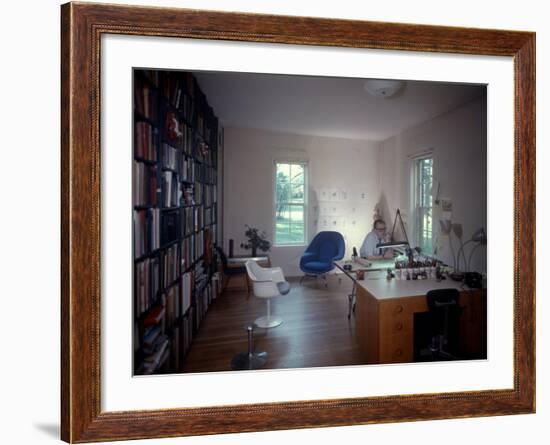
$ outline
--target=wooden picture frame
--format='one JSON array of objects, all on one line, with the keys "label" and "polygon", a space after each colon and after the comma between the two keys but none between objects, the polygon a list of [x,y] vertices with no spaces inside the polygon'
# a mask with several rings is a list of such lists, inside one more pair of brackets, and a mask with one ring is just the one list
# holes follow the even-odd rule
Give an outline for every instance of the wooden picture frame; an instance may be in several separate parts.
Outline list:
[{"label": "wooden picture frame", "polygon": [[[83,3],[69,3],[62,6],[61,91],[62,129],[61,190],[62,210],[61,279],[62,367],[61,384],[61,438],[68,442],[85,442],[347,425],[418,420],[530,413],[535,412],[535,33],[523,32],[297,17]],[[100,162],[100,38],[104,33],[312,45],[486,55],[511,56],[514,62],[515,115],[514,180],[514,381],[513,389],[324,400],[121,412],[102,412],[100,401]]]}]

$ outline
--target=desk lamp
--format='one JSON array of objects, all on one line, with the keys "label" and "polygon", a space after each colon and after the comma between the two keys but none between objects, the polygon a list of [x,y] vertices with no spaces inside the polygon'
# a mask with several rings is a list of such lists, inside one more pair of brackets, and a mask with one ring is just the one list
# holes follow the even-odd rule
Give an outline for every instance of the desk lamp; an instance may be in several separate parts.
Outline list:
[{"label": "desk lamp", "polygon": [[[411,249],[407,234],[405,228],[404,223],[401,216],[400,209],[397,209],[395,217],[389,242],[383,243],[378,243],[376,247],[382,249],[392,248],[399,247],[404,247],[409,260],[409,264],[413,262],[413,250]],[[400,226],[405,239],[404,241],[394,241],[394,235],[397,222],[398,218],[399,220]]]}]

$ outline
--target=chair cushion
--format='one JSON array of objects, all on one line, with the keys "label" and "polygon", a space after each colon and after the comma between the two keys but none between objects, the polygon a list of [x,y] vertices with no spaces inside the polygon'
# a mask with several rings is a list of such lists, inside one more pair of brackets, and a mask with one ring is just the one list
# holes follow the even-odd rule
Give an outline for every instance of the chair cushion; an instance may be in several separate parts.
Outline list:
[{"label": "chair cushion", "polygon": [[311,261],[304,264],[304,269],[305,269],[309,272],[313,272],[311,273],[317,272],[321,273],[326,272],[332,270],[333,266],[332,262]]},{"label": "chair cushion", "polygon": [[318,259],[323,262],[327,263],[331,263],[333,258],[335,257],[338,251],[338,247],[336,243],[331,240],[326,240],[320,244],[318,254]]},{"label": "chair cushion", "polygon": [[281,295],[285,295],[289,293],[290,289],[291,288],[289,283],[285,281],[281,282],[279,282],[277,283],[278,291],[279,291]]}]

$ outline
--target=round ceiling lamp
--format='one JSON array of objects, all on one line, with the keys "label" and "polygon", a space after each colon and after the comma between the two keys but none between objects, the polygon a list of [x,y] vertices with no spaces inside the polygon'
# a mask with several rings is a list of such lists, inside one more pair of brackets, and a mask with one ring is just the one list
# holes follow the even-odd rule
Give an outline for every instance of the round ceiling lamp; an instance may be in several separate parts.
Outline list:
[{"label": "round ceiling lamp", "polygon": [[404,85],[404,81],[395,80],[379,79],[367,79],[364,84],[364,89],[370,94],[376,97],[385,98],[391,97],[397,93]]}]

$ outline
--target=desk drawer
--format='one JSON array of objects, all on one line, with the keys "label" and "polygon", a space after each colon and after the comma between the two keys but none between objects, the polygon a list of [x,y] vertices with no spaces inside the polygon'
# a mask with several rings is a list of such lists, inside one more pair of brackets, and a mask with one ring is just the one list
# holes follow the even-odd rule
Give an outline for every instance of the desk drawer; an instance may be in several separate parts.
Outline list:
[{"label": "desk drawer", "polygon": [[381,359],[382,363],[394,363],[411,362],[413,357],[413,348],[409,337],[405,335],[390,335],[384,339],[381,349],[382,354]]}]

